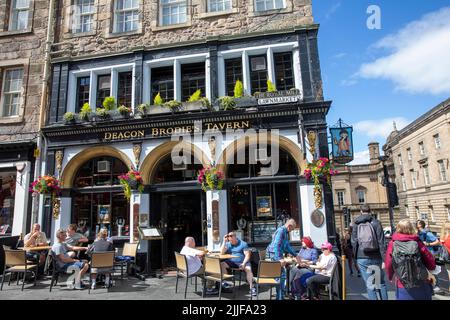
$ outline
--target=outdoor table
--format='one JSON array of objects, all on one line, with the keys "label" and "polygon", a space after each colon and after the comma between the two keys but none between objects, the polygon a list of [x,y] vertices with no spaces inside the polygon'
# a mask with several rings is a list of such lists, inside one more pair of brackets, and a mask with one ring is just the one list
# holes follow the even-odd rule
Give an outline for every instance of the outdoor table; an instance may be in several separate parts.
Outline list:
[{"label": "outdoor table", "polygon": [[208,254],[207,257],[210,257],[217,258],[222,261],[222,260],[226,260],[230,259],[239,258],[239,256],[237,256],[229,254],[219,254],[211,253],[213,254]]},{"label": "outdoor table", "polygon": [[53,247],[49,246],[36,246],[34,247],[20,247],[17,249],[28,251],[32,251],[32,252],[49,250]]}]

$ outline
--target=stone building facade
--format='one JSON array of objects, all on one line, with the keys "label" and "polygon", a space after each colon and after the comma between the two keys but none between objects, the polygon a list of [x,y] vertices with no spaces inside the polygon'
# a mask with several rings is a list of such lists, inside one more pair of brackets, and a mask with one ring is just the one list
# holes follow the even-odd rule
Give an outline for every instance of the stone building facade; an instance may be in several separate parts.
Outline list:
[{"label": "stone building facade", "polygon": [[1,233],[18,235],[25,232],[29,229],[31,210],[31,198],[28,191],[29,184],[33,179],[35,161],[34,152],[39,131],[39,118],[41,101],[42,77],[44,66],[44,54],[49,6],[49,0],[32,0],[22,1],[0,0],[0,7],[0,219]]},{"label": "stone building facade", "polygon": [[400,204],[400,213],[402,217],[408,217],[412,220],[422,219],[426,221],[433,232],[440,232],[444,224],[450,222],[450,176],[449,172],[450,150],[450,98],[426,113],[401,130],[395,130],[390,134],[384,147],[384,152],[393,160]]},{"label": "stone building facade", "polygon": [[[379,142],[373,142],[368,145],[370,157],[370,163],[358,165],[345,165],[337,166],[338,174],[332,177],[332,184],[336,225],[340,229],[348,227],[360,213],[360,205],[367,204],[371,207],[372,212],[381,222],[384,227],[389,227],[390,225],[386,188],[382,184],[384,178],[383,163],[378,159],[380,155]],[[394,208],[394,221],[399,221],[398,208]],[[350,213],[349,217],[344,215],[343,208],[348,208]],[[393,172],[389,170],[390,179],[393,180]]]},{"label": "stone building facade", "polygon": [[[213,248],[226,231],[235,230],[254,246],[266,246],[274,229],[290,216],[297,220],[300,227],[292,236],[293,244],[299,244],[300,235],[310,235],[319,243],[334,240],[334,220],[331,188],[324,186],[321,209],[315,210],[313,185],[302,175],[308,161],[315,157],[328,156],[326,116],[332,101],[324,101],[317,41],[318,27],[313,20],[310,0],[267,0],[237,1],[233,0],[123,1],[86,0],[82,1],[59,1],[56,16],[55,42],[52,47],[52,86],[47,122],[43,132],[46,139],[45,162],[41,172],[53,174],[61,178],[63,189],[59,202],[60,210],[55,219],[50,200],[46,199],[38,217],[45,230],[53,235],[57,229],[73,222],[86,229],[91,238],[101,225],[108,227],[113,237],[135,241],[138,235],[136,227],[145,221],[160,228],[164,236],[164,243],[155,243],[152,251],[156,262],[170,263],[185,235],[195,236],[198,244]],[[225,176],[223,189],[203,192],[196,180],[197,171],[214,164]],[[143,193],[133,193],[129,203],[123,198],[123,189],[118,182],[118,175],[132,169],[140,170],[145,185]],[[131,110],[131,114],[123,117],[114,112],[106,120],[97,114],[105,98],[110,96]],[[232,96],[237,79],[242,82],[244,96],[233,100],[238,104],[230,111],[217,98],[224,96]],[[172,133],[185,133],[183,145],[187,150],[179,164],[170,155],[176,143]],[[278,172],[268,172],[262,163],[279,151],[280,163]],[[84,120],[64,121],[64,115],[68,112],[79,114],[88,104],[92,111]],[[213,106],[187,104],[188,97],[198,90]],[[155,105],[158,93],[166,101],[178,100],[185,103],[174,110]],[[255,146],[254,138],[267,131],[272,133],[266,146]],[[246,165],[234,165],[232,161],[240,150],[245,153]],[[227,135],[226,129],[240,129],[245,134]],[[309,142],[313,149],[306,149],[306,133],[315,140]],[[269,80],[278,91],[268,94]],[[151,105],[146,112],[142,112],[143,104]],[[68,9],[73,2],[79,7]],[[198,139],[194,133],[205,133]]]}]

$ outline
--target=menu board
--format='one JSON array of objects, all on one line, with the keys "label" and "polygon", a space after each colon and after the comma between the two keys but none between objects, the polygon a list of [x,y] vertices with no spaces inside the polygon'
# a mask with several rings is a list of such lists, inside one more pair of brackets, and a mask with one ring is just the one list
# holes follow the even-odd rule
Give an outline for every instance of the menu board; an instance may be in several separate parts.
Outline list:
[{"label": "menu board", "polygon": [[257,243],[262,242],[268,243],[272,241],[272,236],[275,232],[277,228],[276,222],[274,221],[254,221],[256,222],[251,222],[250,231],[251,233],[250,238],[253,243]]}]

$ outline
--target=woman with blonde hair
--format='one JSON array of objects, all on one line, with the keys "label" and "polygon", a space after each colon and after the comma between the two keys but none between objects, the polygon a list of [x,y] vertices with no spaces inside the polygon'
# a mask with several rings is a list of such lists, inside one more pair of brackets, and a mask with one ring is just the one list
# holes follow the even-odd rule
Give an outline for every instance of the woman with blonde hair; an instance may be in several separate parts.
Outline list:
[{"label": "woman with blonde hair", "polygon": [[396,283],[396,300],[432,300],[432,276],[428,273],[436,268],[435,259],[419,238],[412,222],[407,219],[405,219],[398,222],[396,230],[392,237],[387,249],[385,261],[385,269],[390,282],[395,275]]},{"label": "woman with blonde hair", "polygon": [[[90,245],[87,251],[88,255],[90,253],[99,252],[114,251],[112,243],[107,240],[108,234],[108,230],[104,228],[102,228],[97,235],[97,239],[95,240],[93,244]],[[95,289],[96,287],[96,279],[97,273],[102,272],[108,271],[109,269],[106,270],[102,269],[93,268],[91,272],[92,274],[92,280],[91,289]],[[105,281],[105,285],[109,284],[109,275],[107,275]]]}]

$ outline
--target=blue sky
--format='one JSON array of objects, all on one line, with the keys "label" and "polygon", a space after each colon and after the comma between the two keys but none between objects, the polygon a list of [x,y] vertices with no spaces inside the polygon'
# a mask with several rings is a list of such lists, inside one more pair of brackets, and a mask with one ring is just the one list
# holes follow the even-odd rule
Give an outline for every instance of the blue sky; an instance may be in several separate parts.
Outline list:
[{"label": "blue sky", "polygon": [[[386,136],[392,129],[392,122],[396,119],[398,130],[450,96],[450,0],[313,0],[313,14],[316,23],[320,24],[319,37],[319,51],[325,99],[334,101],[327,120],[330,126],[335,124],[339,118],[354,126],[354,147],[356,163],[363,163],[368,160],[367,144],[374,140],[384,144]],[[381,29],[370,30],[367,26],[367,20],[370,15],[366,12],[370,5],[376,5],[380,8],[381,18]]]}]

